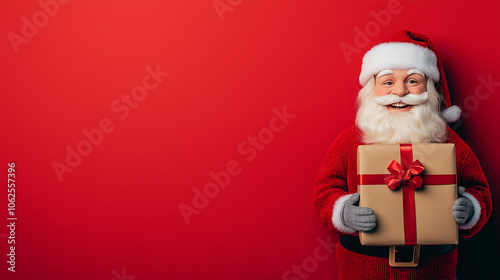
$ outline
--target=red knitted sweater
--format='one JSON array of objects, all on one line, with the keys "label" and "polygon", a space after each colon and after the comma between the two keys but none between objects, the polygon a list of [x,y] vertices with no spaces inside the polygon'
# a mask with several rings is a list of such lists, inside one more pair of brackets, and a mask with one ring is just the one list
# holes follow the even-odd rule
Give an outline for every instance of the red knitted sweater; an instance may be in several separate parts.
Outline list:
[{"label": "red knitted sweater", "polygon": [[[362,145],[361,138],[361,132],[355,125],[341,132],[331,145],[324,159],[319,172],[314,190],[313,199],[316,211],[321,219],[330,229],[341,234],[352,234],[335,227],[332,218],[335,203],[340,197],[357,192],[356,177],[357,168],[356,163],[357,146]],[[456,250],[442,256],[422,260],[418,268],[390,268],[386,259],[361,255],[348,251],[340,245],[337,250],[337,258],[341,279],[395,279],[399,277],[419,279],[445,279],[443,278],[454,279],[456,264]],[[447,143],[455,143],[458,181],[458,185],[466,188],[466,192],[473,196],[474,207],[479,216],[475,223],[460,230],[460,236],[469,237],[475,234],[487,221],[491,212],[491,197],[487,181],[476,157],[469,147],[455,132],[448,128],[448,138]]]}]

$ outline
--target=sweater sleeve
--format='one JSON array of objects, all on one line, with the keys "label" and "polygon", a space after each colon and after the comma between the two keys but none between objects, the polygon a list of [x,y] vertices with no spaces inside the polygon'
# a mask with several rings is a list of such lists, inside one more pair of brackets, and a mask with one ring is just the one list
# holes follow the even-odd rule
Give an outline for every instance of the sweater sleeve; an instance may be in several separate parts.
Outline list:
[{"label": "sweater sleeve", "polygon": [[464,197],[469,198],[472,202],[475,210],[472,218],[466,223],[459,226],[461,237],[470,237],[477,233],[486,223],[492,211],[492,200],[488,184],[479,162],[472,150],[463,141],[462,151],[457,156],[459,179],[458,185],[465,187]]},{"label": "sweater sleeve", "polygon": [[455,143],[458,181],[458,186],[463,186],[465,189],[463,196],[471,200],[474,208],[474,213],[472,218],[465,223],[459,226],[461,236],[466,238],[474,235],[485,225],[492,211],[492,201],[489,187],[483,171],[477,158],[470,148],[453,130],[448,129],[449,137],[450,135],[449,142]]},{"label": "sweater sleeve", "polygon": [[313,196],[313,202],[317,213],[323,223],[332,230],[338,233],[356,234],[356,231],[344,225],[341,220],[340,216],[341,209],[343,202],[353,194],[349,194],[347,178],[348,167],[349,161],[348,162],[349,142],[347,136],[348,132],[344,131],[336,138],[329,148],[320,168],[314,189]]}]

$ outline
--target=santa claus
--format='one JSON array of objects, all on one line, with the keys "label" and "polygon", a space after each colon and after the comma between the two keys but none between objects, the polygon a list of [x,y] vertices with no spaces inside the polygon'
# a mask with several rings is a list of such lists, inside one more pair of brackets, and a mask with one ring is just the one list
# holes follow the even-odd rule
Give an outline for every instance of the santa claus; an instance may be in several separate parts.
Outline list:
[{"label": "santa claus", "polygon": [[364,55],[359,82],[363,86],[358,95],[358,108],[355,125],[341,132],[329,148],[319,171],[313,197],[316,210],[322,221],[333,231],[341,234],[340,241],[336,254],[339,271],[339,279],[455,279],[457,259],[457,250],[455,245],[437,245],[421,246],[419,266],[412,268],[391,267],[388,262],[389,248],[382,246],[362,246],[357,235],[361,231],[369,231],[374,229],[377,223],[377,218],[372,209],[358,206],[359,197],[356,181],[356,154],[358,146],[368,144],[411,143],[455,143],[458,184],[458,198],[450,211],[458,224],[460,236],[469,237],[477,233],[489,218],[491,211],[491,197],[488,184],[476,156],[468,146],[446,123],[458,120],[460,113],[460,108],[450,105],[449,93],[441,62],[431,41],[424,35],[405,30],[397,33],[384,43],[375,46]]}]

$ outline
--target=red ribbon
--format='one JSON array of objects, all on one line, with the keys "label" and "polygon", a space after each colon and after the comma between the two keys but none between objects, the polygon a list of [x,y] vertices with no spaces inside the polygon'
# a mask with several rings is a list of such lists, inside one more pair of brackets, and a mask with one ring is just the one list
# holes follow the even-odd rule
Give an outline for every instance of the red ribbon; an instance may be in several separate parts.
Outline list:
[{"label": "red ribbon", "polygon": [[409,187],[414,190],[421,188],[423,180],[419,176],[425,168],[418,159],[413,162],[407,170],[402,165],[397,162],[393,160],[387,168],[392,175],[384,178],[384,179],[390,190],[394,190],[401,186]]},{"label": "red ribbon", "polygon": [[[415,208],[414,189],[407,187],[403,187],[403,211],[404,225],[405,245],[416,245],[417,238],[416,233],[416,219]],[[408,170],[410,170],[411,162],[413,162],[412,148],[412,144],[400,144],[400,150],[401,162],[403,166]]]},{"label": "red ribbon", "polygon": [[378,185],[386,183],[391,190],[396,190],[402,185],[403,206],[404,232],[405,245],[416,245],[417,240],[416,233],[416,220],[415,207],[414,190],[421,188],[423,184],[431,185],[452,184],[456,184],[457,179],[455,174],[445,175],[425,175],[421,177],[424,167],[419,160],[413,161],[412,144],[400,144],[400,150],[401,164],[393,160],[387,168],[392,175],[382,174],[365,174],[358,175],[358,181],[359,185]]}]

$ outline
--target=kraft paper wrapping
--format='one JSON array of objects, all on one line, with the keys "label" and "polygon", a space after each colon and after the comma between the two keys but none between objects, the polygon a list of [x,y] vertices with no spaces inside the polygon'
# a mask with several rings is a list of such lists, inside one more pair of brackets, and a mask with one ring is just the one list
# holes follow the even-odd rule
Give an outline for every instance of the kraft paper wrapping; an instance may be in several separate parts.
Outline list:
[{"label": "kraft paper wrapping", "polygon": [[[417,245],[458,244],[458,226],[452,215],[452,206],[457,197],[457,184],[447,184],[445,185],[424,185],[414,192],[415,204]],[[364,245],[405,245],[403,211],[402,187],[391,191],[386,184],[381,185],[357,185],[360,196],[359,206],[372,208],[377,218],[377,227],[371,232],[360,232],[360,242]],[[455,151],[454,144],[412,144],[413,161],[418,160],[425,166],[424,175],[445,174],[456,174]],[[394,159],[401,164],[399,144],[383,144],[379,145],[362,145],[358,146],[357,161],[358,174],[390,174],[387,168]]]}]

